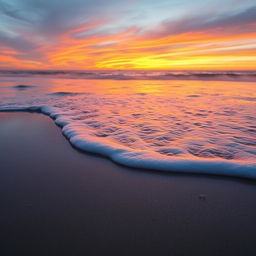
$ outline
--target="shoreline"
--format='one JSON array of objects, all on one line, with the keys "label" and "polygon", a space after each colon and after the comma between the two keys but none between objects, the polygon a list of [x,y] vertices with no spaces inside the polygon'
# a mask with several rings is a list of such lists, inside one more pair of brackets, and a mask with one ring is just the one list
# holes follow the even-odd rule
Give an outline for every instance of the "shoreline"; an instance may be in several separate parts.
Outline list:
[{"label": "shoreline", "polygon": [[194,158],[188,159],[184,158],[174,158],[170,160],[169,158],[160,156],[160,158],[157,153],[145,153],[141,151],[134,151],[121,145],[113,145],[106,141],[96,140],[89,135],[84,136],[84,134],[75,126],[68,124],[64,121],[49,108],[45,106],[34,106],[30,107],[6,108],[0,108],[0,113],[13,113],[18,112],[39,113],[50,117],[58,127],[60,127],[64,136],[74,148],[86,154],[92,154],[106,158],[119,165],[129,168],[160,172],[164,172],[205,175],[247,179],[252,180],[256,180],[255,163],[247,161],[239,161],[237,160],[231,161],[223,159],[199,158]]},{"label": "shoreline", "polygon": [[130,255],[135,254],[150,255],[256,255],[254,240],[256,233],[255,220],[256,210],[256,190],[255,181],[217,176],[183,174],[147,171],[122,167],[113,163],[107,159],[90,154],[85,154],[73,149],[49,117],[36,113],[2,113],[0,115],[0,156],[1,170],[0,174],[1,224],[1,231],[4,235],[3,244],[4,255]]}]

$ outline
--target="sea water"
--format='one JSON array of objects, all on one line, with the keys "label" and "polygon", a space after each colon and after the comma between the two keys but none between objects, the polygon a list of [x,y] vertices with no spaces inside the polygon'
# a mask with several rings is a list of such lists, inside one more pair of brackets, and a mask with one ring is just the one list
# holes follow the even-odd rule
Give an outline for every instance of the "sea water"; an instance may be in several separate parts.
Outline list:
[{"label": "sea water", "polygon": [[218,174],[256,179],[256,72],[207,72],[127,71],[1,71],[0,76],[0,111],[40,111],[52,117],[57,125],[61,126],[64,134],[74,146],[84,151],[101,154],[108,157],[118,163],[132,167],[168,171]]}]

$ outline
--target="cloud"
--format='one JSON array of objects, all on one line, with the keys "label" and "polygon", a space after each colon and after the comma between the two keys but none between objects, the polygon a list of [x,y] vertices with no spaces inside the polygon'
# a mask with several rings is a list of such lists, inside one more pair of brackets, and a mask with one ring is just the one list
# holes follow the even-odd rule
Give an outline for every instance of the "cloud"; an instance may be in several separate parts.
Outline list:
[{"label": "cloud", "polygon": [[[89,66],[93,68],[103,68],[105,64],[111,66],[113,61],[118,65],[122,63],[136,63],[133,65],[147,65],[154,60],[164,58],[170,58],[176,55],[186,56],[204,47],[205,52],[216,48],[207,44],[216,42],[223,44],[223,38],[230,41],[230,47],[233,41],[250,40],[255,32],[256,16],[256,7],[252,0],[247,0],[245,5],[242,0],[226,0],[219,9],[222,0],[205,0],[203,4],[201,0],[191,1],[187,0],[173,1],[164,0],[159,2],[142,0],[21,0],[0,0],[0,46],[11,58],[4,58],[11,62],[14,57],[21,65],[26,61],[36,62],[55,67],[65,67],[69,65],[79,67]],[[231,2],[241,2],[241,4],[229,5]],[[245,41],[240,44],[247,45]],[[162,64],[167,65],[167,61]]]},{"label": "cloud", "polygon": [[0,1],[0,12],[5,15],[17,20],[21,21],[30,22],[29,19],[28,19],[20,13],[19,9],[16,8],[12,5],[6,2]]},{"label": "cloud", "polygon": [[[239,13],[235,13],[223,16],[224,15],[210,17],[212,16],[204,15],[194,17],[189,17],[176,21],[167,21],[163,23],[157,27],[157,31],[152,31],[149,33],[149,37],[162,37],[180,34],[192,32],[199,32],[212,31],[214,30],[219,32],[221,31],[224,33],[234,32],[235,34],[242,33],[248,33],[248,30],[251,30],[251,32],[255,32],[256,26],[256,6],[253,7]],[[233,28],[236,28],[236,30],[232,31]]]},{"label": "cloud", "polygon": [[[115,10],[119,9],[122,10],[122,6],[118,0],[93,0],[51,0],[0,0],[0,15],[10,18],[7,25],[15,25],[21,29],[39,34],[42,36],[57,36],[80,25],[88,22],[92,19],[96,20],[103,16],[111,16]],[[24,20],[25,24],[19,24],[17,23]]]},{"label": "cloud", "polygon": [[122,9],[118,0],[111,0],[107,1],[103,0],[22,0],[0,0],[0,46],[5,46],[20,52],[19,56],[30,56],[34,59],[37,56],[42,56],[43,54],[38,53],[39,49],[45,45],[53,45],[60,40],[62,36],[72,32],[73,30],[84,31],[106,25],[106,16],[111,16],[111,8],[113,11],[118,8]]},{"label": "cloud", "polygon": [[40,46],[31,41],[24,39],[20,37],[10,37],[4,34],[5,33],[0,33],[0,45],[12,48],[18,51],[23,52],[31,51],[39,47]]}]

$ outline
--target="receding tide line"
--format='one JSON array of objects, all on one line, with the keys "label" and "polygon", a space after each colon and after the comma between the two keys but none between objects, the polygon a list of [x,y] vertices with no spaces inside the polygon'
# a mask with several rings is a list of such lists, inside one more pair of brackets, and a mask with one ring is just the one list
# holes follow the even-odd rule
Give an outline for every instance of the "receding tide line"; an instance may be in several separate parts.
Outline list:
[{"label": "receding tide line", "polygon": [[256,179],[256,162],[230,160],[214,159],[200,159],[196,157],[188,159],[165,157],[156,152],[138,151],[132,150],[127,147],[105,140],[93,136],[88,132],[84,126],[78,123],[71,123],[62,118],[62,115],[55,113],[50,107],[44,106],[31,106],[29,107],[4,107],[0,108],[0,112],[22,111],[35,112],[40,112],[49,116],[54,119],[56,124],[62,128],[62,132],[74,147],[85,152],[96,153],[107,157],[119,164],[130,167],[144,169],[171,172],[219,175],[237,177],[243,178]]}]

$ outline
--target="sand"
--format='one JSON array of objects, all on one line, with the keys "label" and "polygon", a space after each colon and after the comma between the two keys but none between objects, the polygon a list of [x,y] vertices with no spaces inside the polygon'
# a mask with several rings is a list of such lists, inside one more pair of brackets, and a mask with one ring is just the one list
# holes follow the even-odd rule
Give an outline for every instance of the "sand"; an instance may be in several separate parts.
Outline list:
[{"label": "sand", "polygon": [[213,176],[191,175],[143,171],[119,166],[104,158],[82,153],[74,149],[62,135],[60,130],[49,117],[35,113],[0,113],[0,221],[1,239],[0,256],[19,255],[67,255],[71,256],[82,255],[172,255],[256,255],[255,239],[256,235],[256,185],[254,181]]}]

